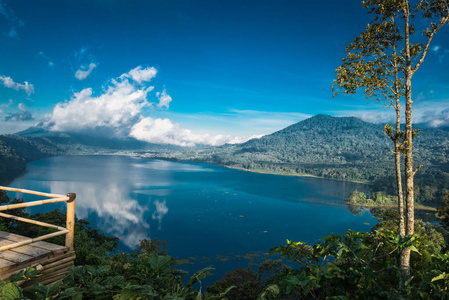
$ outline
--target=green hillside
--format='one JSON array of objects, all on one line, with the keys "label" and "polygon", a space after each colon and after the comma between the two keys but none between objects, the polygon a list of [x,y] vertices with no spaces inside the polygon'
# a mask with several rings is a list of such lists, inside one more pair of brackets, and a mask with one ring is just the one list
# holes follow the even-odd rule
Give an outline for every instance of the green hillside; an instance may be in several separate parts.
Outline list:
[{"label": "green hillside", "polygon": [[0,135],[0,182],[3,184],[7,182],[16,176],[25,171],[26,165],[27,162],[40,159],[47,157],[64,154],[65,152],[64,148],[44,138],[26,138],[15,135],[6,134],[8,135]]},{"label": "green hillside", "polygon": [[[340,180],[361,181],[371,183],[376,190],[394,193],[392,176],[394,165],[393,156],[390,151],[393,147],[392,143],[383,131],[384,126],[365,122],[353,117],[333,117],[325,115],[317,115],[259,139],[254,139],[242,144],[234,145],[226,145],[214,148],[157,155],[158,157],[179,160],[208,162],[234,168],[239,168],[259,172],[294,175],[308,175]],[[417,176],[418,182],[425,182],[426,186],[418,187],[418,196],[420,192],[429,194],[422,201],[429,201],[438,195],[442,195],[442,191],[449,188],[449,180],[442,180],[449,177],[449,132],[440,129],[423,128],[415,141],[415,161],[417,166],[422,163],[423,167]]]}]

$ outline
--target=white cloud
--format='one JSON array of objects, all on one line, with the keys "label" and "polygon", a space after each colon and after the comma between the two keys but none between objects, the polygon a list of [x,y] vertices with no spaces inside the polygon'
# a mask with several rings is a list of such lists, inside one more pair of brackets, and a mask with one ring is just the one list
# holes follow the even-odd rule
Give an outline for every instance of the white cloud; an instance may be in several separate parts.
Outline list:
[{"label": "white cloud", "polygon": [[[415,102],[412,109],[413,124],[425,124],[432,127],[449,126],[449,100],[445,100],[440,102],[432,101],[427,101]],[[357,117],[367,122],[381,124],[390,123],[390,125],[395,122],[395,113],[393,108],[380,108],[376,109],[370,110],[347,111],[333,112],[337,116],[352,116]],[[401,119],[401,123],[406,122],[402,110]]]},{"label": "white cloud", "polygon": [[[242,143],[248,140],[248,138],[242,137],[236,137],[228,135],[195,134],[190,130],[182,128],[178,124],[174,124],[168,119],[160,119],[162,118],[155,119],[148,117],[141,120],[132,127],[130,133],[131,136],[139,140],[157,144],[168,144],[186,147],[192,147],[198,145],[218,146],[227,143],[231,144]],[[259,136],[253,136],[252,138],[261,137]]]},{"label": "white cloud", "polygon": [[432,47],[432,51],[435,52],[437,52],[442,48],[438,45],[434,45],[436,46]]},{"label": "white cloud", "polygon": [[11,113],[5,117],[5,121],[29,121],[34,120],[34,119],[31,112],[29,112],[27,108],[23,103],[19,103],[17,107],[18,107],[19,111],[15,113]]},{"label": "white cloud", "polygon": [[[157,93],[158,104],[147,101],[148,94],[154,87],[146,84],[156,76],[157,70],[153,68],[143,68],[139,66],[110,81],[109,85],[102,94],[95,96],[92,88],[87,88],[75,93],[70,100],[56,105],[53,110],[52,114],[47,116],[42,126],[54,131],[81,132],[91,132],[112,134],[119,137],[132,137],[142,141],[153,143],[192,147],[198,145],[207,145],[216,146],[228,143],[241,143],[247,141],[248,137],[236,136],[226,134],[194,133],[167,118],[153,118],[143,115],[145,108],[168,108],[172,99],[164,89],[161,93]],[[263,135],[255,135],[250,138],[255,138]]]},{"label": "white cloud", "polygon": [[156,106],[160,108],[164,107],[168,109],[169,108],[169,104],[172,100],[171,95],[170,97],[167,93],[166,95],[166,90],[164,89],[162,93],[159,93],[159,92],[155,95],[157,96],[159,100],[159,104]]},{"label": "white cloud", "polygon": [[152,80],[156,75],[157,71],[154,67],[142,69],[142,68],[143,67],[139,66],[127,73],[122,75],[121,78],[130,78],[137,83],[140,84],[143,82],[148,82]]},{"label": "white cloud", "polygon": [[[127,78],[131,77],[127,72],[116,80],[112,80],[110,85],[104,93],[97,97],[93,96],[92,88],[87,88],[73,95],[70,101],[62,103],[58,103],[55,107],[52,114],[44,124],[46,126],[55,131],[79,131],[101,127],[112,129],[114,133],[121,134],[125,133],[126,129],[130,128],[135,121],[141,118],[141,108],[151,105],[146,99],[148,94],[154,87],[139,87]],[[144,68],[142,72],[148,72]]]},{"label": "white cloud", "polygon": [[34,86],[26,81],[22,84],[14,82],[14,81],[11,77],[5,76],[0,76],[0,82],[2,82],[5,87],[14,89],[15,90],[24,90],[27,94],[28,96],[34,93]]},{"label": "white cloud", "polygon": [[90,63],[87,70],[85,66],[81,66],[81,69],[77,70],[75,74],[75,77],[79,80],[83,80],[89,76],[93,70],[97,65],[94,63]]}]

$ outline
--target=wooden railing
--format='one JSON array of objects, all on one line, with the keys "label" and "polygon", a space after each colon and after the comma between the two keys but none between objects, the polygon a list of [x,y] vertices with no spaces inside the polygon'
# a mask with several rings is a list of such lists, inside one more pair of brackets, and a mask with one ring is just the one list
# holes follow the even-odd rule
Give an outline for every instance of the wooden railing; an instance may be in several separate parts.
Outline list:
[{"label": "wooden railing", "polygon": [[38,237],[8,245],[0,247],[0,251],[2,251],[39,241],[51,238],[56,236],[65,235],[65,246],[69,248],[69,250],[73,250],[74,246],[73,242],[74,238],[75,212],[75,203],[76,193],[70,193],[65,196],[56,194],[45,193],[23,189],[12,188],[0,186],[0,190],[36,195],[45,197],[50,199],[41,200],[24,203],[5,205],[0,205],[0,211],[2,211],[20,208],[35,206],[52,203],[63,202],[67,202],[67,209],[66,228],[38,221],[12,215],[7,214],[0,212],[0,217],[8,218],[23,222],[37,225],[58,230],[59,231]]}]

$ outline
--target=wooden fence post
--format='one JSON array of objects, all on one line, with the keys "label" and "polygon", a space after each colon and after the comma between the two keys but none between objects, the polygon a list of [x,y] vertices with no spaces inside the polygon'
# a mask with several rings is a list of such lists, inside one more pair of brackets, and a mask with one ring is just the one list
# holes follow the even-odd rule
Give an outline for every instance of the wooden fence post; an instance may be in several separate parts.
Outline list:
[{"label": "wooden fence post", "polygon": [[67,202],[67,212],[66,227],[69,231],[66,235],[65,246],[69,248],[71,252],[74,248],[74,237],[75,215],[75,202],[76,194],[74,193],[70,193],[66,196],[70,198]]}]

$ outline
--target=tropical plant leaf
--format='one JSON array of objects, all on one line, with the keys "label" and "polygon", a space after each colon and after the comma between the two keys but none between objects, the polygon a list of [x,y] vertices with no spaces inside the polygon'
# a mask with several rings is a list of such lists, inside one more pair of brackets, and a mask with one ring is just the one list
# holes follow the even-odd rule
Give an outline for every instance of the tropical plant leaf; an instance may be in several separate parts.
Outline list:
[{"label": "tropical plant leaf", "polygon": [[38,299],[44,299],[42,300],[50,299],[59,294],[60,290],[60,284],[56,284],[49,286],[48,287],[38,282],[36,282],[33,286],[31,291],[37,298]]},{"label": "tropical plant leaf", "polygon": [[22,270],[16,274],[11,275],[9,278],[10,282],[15,282],[23,280],[30,280],[36,278],[38,275],[39,277],[39,271],[33,268],[32,268],[29,267],[23,270]]},{"label": "tropical plant leaf", "polygon": [[438,281],[438,280],[447,279],[449,276],[444,272],[442,273],[441,274],[437,276],[432,278],[431,282]]},{"label": "tropical plant leaf", "polygon": [[150,257],[149,260],[150,267],[160,276],[165,276],[169,274],[171,269],[172,259],[172,257],[168,256],[158,255],[157,253],[153,252]]},{"label": "tropical plant leaf", "polygon": [[23,300],[23,293],[21,288],[16,285],[18,284],[14,283],[9,283],[5,285],[1,291],[0,296],[1,296],[0,299],[5,300]]}]

